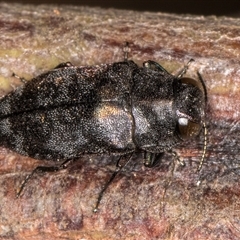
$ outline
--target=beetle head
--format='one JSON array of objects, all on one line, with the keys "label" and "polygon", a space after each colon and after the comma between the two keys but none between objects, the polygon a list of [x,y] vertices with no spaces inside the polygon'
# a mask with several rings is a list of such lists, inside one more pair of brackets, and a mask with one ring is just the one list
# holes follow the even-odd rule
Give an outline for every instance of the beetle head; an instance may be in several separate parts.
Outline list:
[{"label": "beetle head", "polygon": [[177,128],[176,128],[178,135],[181,139],[188,139],[192,137],[196,137],[199,133],[202,127],[204,119],[205,107],[206,103],[206,99],[204,86],[197,81],[193,79],[189,78],[179,78],[181,79],[176,78],[173,83],[174,95],[174,105],[175,113],[177,121]]}]

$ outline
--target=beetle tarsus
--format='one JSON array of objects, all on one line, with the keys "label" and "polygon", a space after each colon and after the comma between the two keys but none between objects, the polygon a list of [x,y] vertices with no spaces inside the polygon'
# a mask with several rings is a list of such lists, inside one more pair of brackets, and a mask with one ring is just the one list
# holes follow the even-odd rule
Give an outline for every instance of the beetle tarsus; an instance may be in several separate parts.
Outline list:
[{"label": "beetle tarsus", "polygon": [[25,78],[21,77],[14,73],[12,73],[12,77],[18,78],[22,83],[26,84],[27,82],[27,80]]}]

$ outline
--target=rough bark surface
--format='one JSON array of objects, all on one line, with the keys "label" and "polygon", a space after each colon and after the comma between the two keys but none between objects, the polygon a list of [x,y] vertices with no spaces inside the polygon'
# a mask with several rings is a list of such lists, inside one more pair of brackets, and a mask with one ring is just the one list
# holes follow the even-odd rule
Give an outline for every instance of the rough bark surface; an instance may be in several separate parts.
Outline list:
[{"label": "rough bark surface", "polygon": [[50,165],[54,163],[26,158],[1,147],[0,154],[0,239],[218,239],[240,239],[240,126],[240,71],[239,67],[240,47],[240,19],[196,16],[183,16],[159,13],[107,10],[96,8],[65,6],[35,6],[0,3],[0,74],[1,96],[22,84],[18,79],[11,77],[13,72],[28,79],[52,68],[61,62],[70,61],[76,65],[90,65],[118,61],[123,59],[123,45],[127,40],[131,46],[130,58],[139,63],[149,59],[159,62],[170,72],[175,73],[191,58],[195,59],[187,74],[195,78],[198,70],[206,82],[209,98],[207,115],[208,137],[208,147],[205,161],[201,173],[196,173],[200,158],[203,141],[203,136],[199,136],[195,141],[184,143],[175,149],[187,165],[183,167],[169,154],[165,155],[160,166],[153,169],[143,168],[141,155],[136,155],[126,169],[118,175],[102,199],[99,212],[95,215],[92,211],[99,192],[114,170],[117,158],[110,156],[84,156],[64,171],[34,176],[25,189],[21,198],[16,199],[16,192],[24,178],[38,165]]}]

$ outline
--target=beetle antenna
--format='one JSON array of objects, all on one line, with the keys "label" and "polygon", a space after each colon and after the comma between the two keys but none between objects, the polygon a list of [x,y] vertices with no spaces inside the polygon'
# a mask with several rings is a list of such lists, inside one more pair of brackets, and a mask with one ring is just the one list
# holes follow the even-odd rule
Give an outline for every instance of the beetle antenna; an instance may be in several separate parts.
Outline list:
[{"label": "beetle antenna", "polygon": [[201,172],[200,171],[203,165],[206,154],[207,146],[207,129],[205,121],[203,122],[204,134],[204,139],[203,150],[200,162],[198,167],[197,172]]},{"label": "beetle antenna", "polygon": [[[204,140],[202,156],[200,162],[199,166],[198,167],[197,172],[201,172],[200,171],[203,165],[206,153],[207,147],[207,129],[206,125],[205,120],[203,121],[204,135]],[[208,102],[207,91],[206,86],[200,73],[198,71],[197,74],[201,83],[204,93],[205,101],[205,110],[206,112],[207,106],[207,100]],[[205,112],[204,113],[204,117],[205,119]]]}]

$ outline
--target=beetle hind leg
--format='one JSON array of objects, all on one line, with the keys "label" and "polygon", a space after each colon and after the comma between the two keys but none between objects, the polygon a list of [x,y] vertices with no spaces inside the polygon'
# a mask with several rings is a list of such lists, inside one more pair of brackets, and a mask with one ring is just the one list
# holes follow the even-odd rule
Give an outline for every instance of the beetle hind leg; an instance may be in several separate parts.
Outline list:
[{"label": "beetle hind leg", "polygon": [[27,175],[20,187],[19,191],[17,193],[16,198],[19,198],[23,190],[28,182],[32,177],[35,173],[53,172],[60,171],[58,170],[66,169],[68,166],[73,160],[74,159],[68,159],[58,166],[39,166],[34,169],[29,175]]}]

